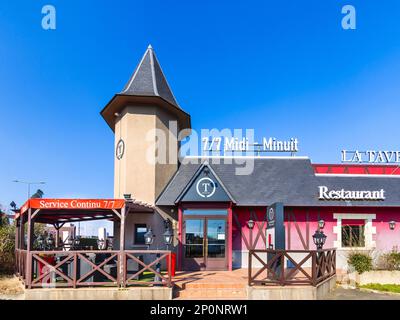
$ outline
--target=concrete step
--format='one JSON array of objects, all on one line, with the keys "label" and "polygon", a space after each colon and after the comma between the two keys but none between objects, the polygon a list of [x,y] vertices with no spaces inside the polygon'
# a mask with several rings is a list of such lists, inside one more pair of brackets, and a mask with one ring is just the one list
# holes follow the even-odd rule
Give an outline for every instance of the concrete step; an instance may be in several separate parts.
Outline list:
[{"label": "concrete step", "polygon": [[218,299],[229,299],[233,298],[238,299],[247,299],[247,293],[245,290],[225,289],[184,289],[186,290],[181,290],[177,292],[176,297],[186,299],[209,299],[213,298]]},{"label": "concrete step", "polygon": [[181,287],[177,287],[175,291],[175,297],[182,299],[243,299],[247,299],[247,287],[245,284],[237,283],[186,283]]},{"label": "concrete step", "polygon": [[248,284],[240,283],[218,283],[198,282],[192,282],[194,283],[187,282],[189,283],[177,284],[180,288],[185,290],[190,289],[246,289],[247,285]]}]

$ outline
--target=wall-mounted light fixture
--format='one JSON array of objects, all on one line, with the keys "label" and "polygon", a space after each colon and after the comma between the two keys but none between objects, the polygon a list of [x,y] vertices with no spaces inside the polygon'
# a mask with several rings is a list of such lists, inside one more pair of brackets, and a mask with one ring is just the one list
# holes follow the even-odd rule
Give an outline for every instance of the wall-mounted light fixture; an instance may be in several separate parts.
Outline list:
[{"label": "wall-mounted light fixture", "polygon": [[318,222],[319,229],[323,229],[325,225],[325,221],[322,219],[321,218]]},{"label": "wall-mounted light fixture", "polygon": [[392,220],[392,221],[389,222],[389,226],[390,230],[394,230],[395,228],[396,222]]},{"label": "wall-mounted light fixture", "polygon": [[249,220],[247,223],[248,228],[251,230],[254,228],[254,221],[253,220]]}]

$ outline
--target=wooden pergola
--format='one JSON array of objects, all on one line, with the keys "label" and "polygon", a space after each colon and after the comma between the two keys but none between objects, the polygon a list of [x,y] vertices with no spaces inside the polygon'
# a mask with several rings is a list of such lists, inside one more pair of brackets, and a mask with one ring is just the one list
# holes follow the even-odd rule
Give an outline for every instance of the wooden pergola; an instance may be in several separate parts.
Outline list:
[{"label": "wooden pergola", "polygon": [[[15,213],[16,228],[15,246],[16,250],[16,270],[18,275],[24,281],[27,288],[40,287],[44,277],[51,273],[32,275],[34,262],[46,266],[66,281],[62,286],[71,287],[90,285],[103,285],[103,282],[85,282],[85,279],[91,276],[97,271],[107,278],[113,285],[124,286],[130,281],[147,270],[158,274],[161,279],[160,283],[170,285],[170,271],[168,277],[164,277],[152,267],[163,259],[168,259],[171,253],[167,251],[150,250],[134,251],[125,250],[125,222],[127,214],[136,212],[145,213],[154,213],[154,207],[148,204],[132,200],[118,199],[30,199]],[[111,250],[81,251],[59,250],[59,230],[67,223],[85,222],[96,220],[108,220],[120,223],[119,248]],[[34,223],[51,224],[56,230],[55,251],[35,251],[33,247],[34,241]],[[129,259],[141,266],[142,270],[137,272],[134,276],[128,277],[126,266]],[[117,276],[113,277],[102,268],[113,259],[117,261]],[[91,271],[83,275],[77,274],[79,260],[83,260],[92,267]],[[88,260],[87,254],[104,254],[104,260],[99,265]],[[136,256],[139,254],[143,255],[155,254],[158,258],[147,265]],[[67,263],[73,264],[73,275],[66,275],[60,268]],[[60,261],[54,264],[49,263],[43,259],[43,255],[58,257]],[[25,225],[27,225],[26,240],[25,239]]]},{"label": "wooden pergola", "polygon": [[[25,249],[24,233],[24,225],[27,224],[27,233],[26,250],[31,252],[33,245],[33,232],[35,223],[49,224],[54,226],[57,232],[56,241],[56,247],[58,247],[59,231],[65,223],[73,223],[86,221],[103,220],[108,220],[115,221],[117,218],[123,226],[126,214],[125,204],[125,200],[119,199],[29,199],[20,209],[16,214],[15,219],[17,228],[16,241],[16,248],[21,249]],[[124,228],[121,228],[120,238],[123,250]]]}]

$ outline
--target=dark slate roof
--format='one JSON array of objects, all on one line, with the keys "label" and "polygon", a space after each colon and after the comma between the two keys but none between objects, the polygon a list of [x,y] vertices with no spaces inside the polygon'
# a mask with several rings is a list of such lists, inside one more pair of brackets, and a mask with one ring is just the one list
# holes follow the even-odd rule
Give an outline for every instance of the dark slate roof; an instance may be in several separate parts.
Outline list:
[{"label": "dark slate roof", "polygon": [[165,111],[175,116],[179,124],[180,130],[191,129],[191,118],[189,114],[182,110],[178,104],[166,79],[155,54],[153,48],[149,46],[135,71],[121,93],[116,94],[107,104],[100,113],[111,129],[114,131],[116,120],[121,111],[127,106],[137,106],[150,105],[160,107]]},{"label": "dark slate roof", "polygon": [[[234,162],[228,165],[222,158],[220,164],[214,164],[212,158],[207,161],[239,206],[267,206],[277,202],[283,202],[285,206],[400,206],[400,178],[386,177],[361,177],[315,176],[311,161],[307,158],[254,158],[254,172],[250,175],[236,175],[235,170],[239,165]],[[159,197],[156,202],[157,206],[174,205],[177,199],[198,169],[201,164],[188,164],[181,164],[176,173]],[[322,201],[318,199],[319,186],[325,186],[333,190],[343,189],[350,190],[386,190],[386,201]]]},{"label": "dark slate roof", "polygon": [[157,96],[166,100],[178,108],[179,106],[175,98],[163,72],[151,44],[146,51],[141,61],[123,90],[120,94],[138,96]]}]

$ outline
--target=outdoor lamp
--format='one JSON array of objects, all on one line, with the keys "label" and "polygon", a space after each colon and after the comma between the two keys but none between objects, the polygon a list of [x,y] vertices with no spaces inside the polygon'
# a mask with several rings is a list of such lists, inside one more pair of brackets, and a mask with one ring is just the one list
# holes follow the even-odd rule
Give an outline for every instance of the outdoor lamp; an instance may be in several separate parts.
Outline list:
[{"label": "outdoor lamp", "polygon": [[55,242],[54,243],[54,238],[52,234],[50,233],[47,238],[46,240],[48,247],[52,248],[53,247]]},{"label": "outdoor lamp", "polygon": [[254,228],[254,221],[253,220],[249,220],[247,223],[248,228],[251,230]]},{"label": "outdoor lamp", "polygon": [[98,239],[97,242],[98,248],[99,250],[104,249],[105,240],[103,239]]},{"label": "outdoor lamp", "polygon": [[133,195],[130,194],[124,194],[125,201],[126,200],[128,201],[133,199],[130,197]]},{"label": "outdoor lamp", "polygon": [[394,230],[395,228],[395,226],[396,222],[392,220],[392,221],[389,222],[389,226],[390,230]]},{"label": "outdoor lamp", "polygon": [[149,228],[149,230],[144,234],[145,242],[146,245],[151,245],[153,243],[155,235],[154,237],[154,235],[151,228]]},{"label": "outdoor lamp", "polygon": [[39,235],[37,239],[37,242],[40,249],[43,249],[44,240],[42,236],[43,235]]},{"label": "outdoor lamp", "polygon": [[313,241],[317,248],[317,250],[321,250],[323,247],[325,243],[327,236],[322,232],[324,231],[319,231],[317,230],[312,237],[313,237]]},{"label": "outdoor lamp", "polygon": [[67,245],[71,247],[73,245],[74,241],[74,240],[72,236],[70,236],[67,238],[67,242],[66,240]]},{"label": "outdoor lamp", "polygon": [[163,236],[164,240],[164,241],[167,246],[171,244],[172,244],[173,236],[173,234],[169,228],[164,232]]},{"label": "outdoor lamp", "polygon": [[318,223],[319,229],[323,229],[325,225],[325,221],[322,219],[318,221]]},{"label": "outdoor lamp", "polygon": [[80,236],[77,236],[74,241],[74,244],[77,246],[79,246],[80,242],[81,241]]},{"label": "outdoor lamp", "polygon": [[13,200],[10,204],[10,205],[14,211],[15,209],[16,211],[17,206],[15,202]]}]

